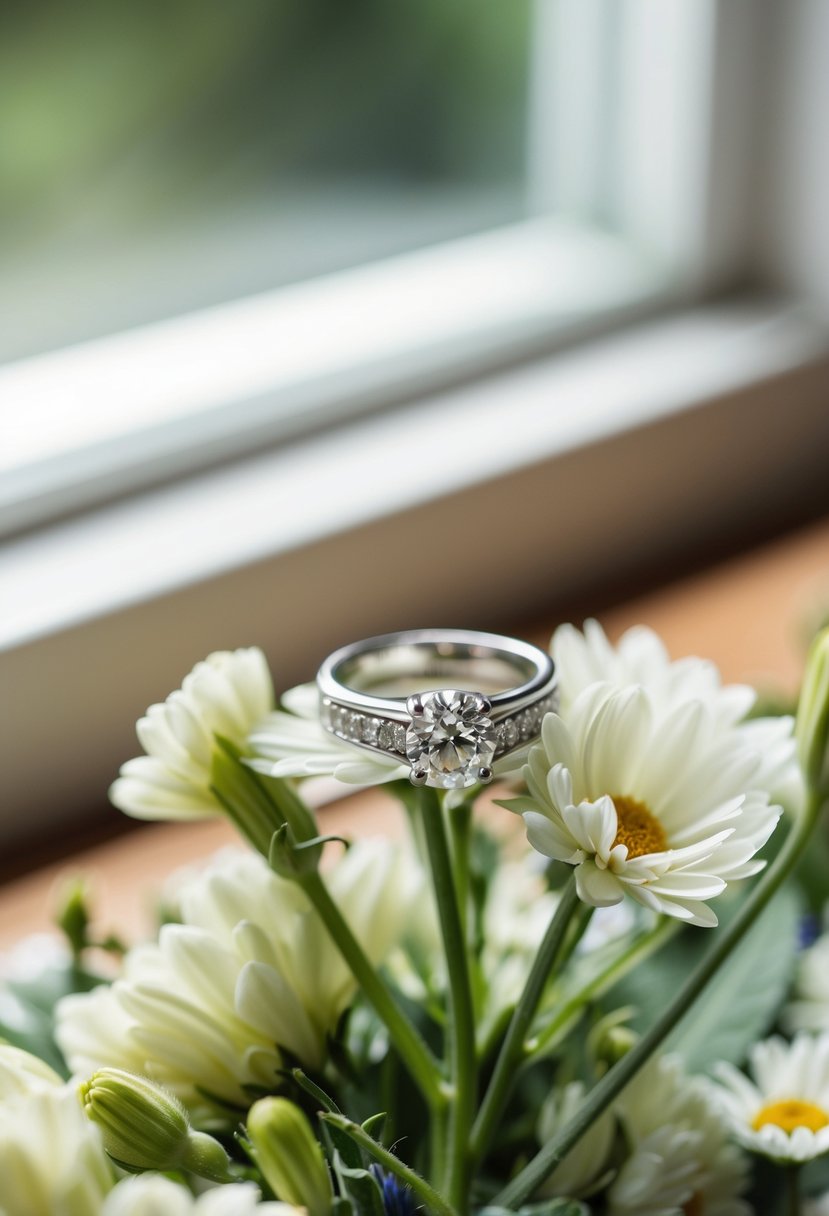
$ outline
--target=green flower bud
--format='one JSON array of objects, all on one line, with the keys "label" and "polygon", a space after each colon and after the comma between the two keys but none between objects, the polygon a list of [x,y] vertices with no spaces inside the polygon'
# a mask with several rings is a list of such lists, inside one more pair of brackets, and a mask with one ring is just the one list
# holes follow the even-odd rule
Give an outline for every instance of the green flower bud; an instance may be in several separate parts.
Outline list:
[{"label": "green flower bud", "polygon": [[183,1169],[216,1181],[227,1181],[229,1177],[227,1153],[212,1136],[191,1130],[187,1112],[173,1095],[145,1078],[113,1068],[105,1068],[98,1071],[78,1088],[85,1115],[101,1129],[105,1150],[121,1166],[131,1171]]},{"label": "green flower bud", "polygon": [[256,1102],[250,1110],[247,1121],[247,1130],[254,1160],[278,1198],[293,1205],[306,1207],[310,1216],[329,1216],[332,1208],[333,1194],[328,1168],[320,1146],[306,1117],[297,1106],[285,1098],[267,1097]]},{"label": "green flower bud", "polygon": [[820,796],[829,796],[829,626],[816,635],[809,653],[798,707],[795,731],[800,763],[808,788]]},{"label": "green flower bud", "polygon": [[88,933],[90,920],[88,903],[89,893],[86,883],[82,878],[74,878],[61,890],[56,916],[57,925],[64,933],[74,956],[77,960],[89,943]]}]

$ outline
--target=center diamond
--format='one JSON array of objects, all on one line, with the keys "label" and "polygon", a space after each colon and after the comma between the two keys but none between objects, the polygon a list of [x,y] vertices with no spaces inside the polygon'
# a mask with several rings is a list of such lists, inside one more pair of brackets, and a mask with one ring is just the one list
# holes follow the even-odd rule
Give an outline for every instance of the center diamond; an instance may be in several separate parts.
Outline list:
[{"label": "center diamond", "polygon": [[447,789],[468,787],[492,779],[491,767],[496,745],[496,728],[489,717],[490,703],[481,694],[455,690],[442,690],[411,697],[407,704],[413,719],[406,736],[406,752],[412,766],[412,783]]}]

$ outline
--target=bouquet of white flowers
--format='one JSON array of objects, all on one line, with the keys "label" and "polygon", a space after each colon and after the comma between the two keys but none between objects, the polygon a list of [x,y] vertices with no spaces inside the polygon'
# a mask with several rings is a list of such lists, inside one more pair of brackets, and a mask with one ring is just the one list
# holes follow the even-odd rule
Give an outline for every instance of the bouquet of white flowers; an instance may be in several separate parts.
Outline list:
[{"label": "bouquet of white flowers", "polygon": [[[179,881],[155,941],[124,950],[115,979],[92,973],[88,915],[82,891],[65,902],[60,919],[72,949],[71,964],[8,987],[0,1007],[0,1213],[4,1216],[289,1216],[292,1207],[313,1216],[508,1216],[719,1216],[829,1210],[829,936],[819,935],[829,890],[826,840],[816,826],[829,795],[829,630],[812,645],[797,717],[760,715],[751,688],[722,685],[714,665],[694,658],[672,663],[653,632],[632,629],[614,649],[594,622],[583,633],[565,626],[553,638],[559,701],[493,766],[502,783],[496,805],[476,810],[480,784],[437,790],[405,763],[405,748],[364,746],[322,720],[315,687],[291,689],[276,705],[266,659],[256,648],[212,655],[137,723],[144,755],[125,764],[110,794],[125,813],[154,820],[226,815],[245,844]],[[305,781],[321,774],[355,785],[381,784],[406,807],[410,843],[326,838],[302,793]]]}]

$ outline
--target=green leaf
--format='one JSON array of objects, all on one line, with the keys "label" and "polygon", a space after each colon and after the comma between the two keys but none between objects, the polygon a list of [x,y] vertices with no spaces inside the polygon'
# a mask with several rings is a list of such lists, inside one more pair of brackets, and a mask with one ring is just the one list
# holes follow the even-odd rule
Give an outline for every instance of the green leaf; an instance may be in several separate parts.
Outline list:
[{"label": "green leaf", "polygon": [[369,1171],[362,1167],[347,1166],[339,1152],[334,1153],[334,1169],[343,1192],[352,1202],[359,1216],[384,1216],[384,1205],[382,1192],[377,1181]]},{"label": "green leaf", "polygon": [[784,888],[754,925],[726,964],[713,979],[690,1013],[680,1022],[666,1043],[666,1050],[676,1050],[683,1056],[690,1071],[701,1071],[720,1059],[736,1065],[742,1063],[750,1046],[765,1035],[774,1022],[792,979],[797,954],[800,902],[794,888]]}]

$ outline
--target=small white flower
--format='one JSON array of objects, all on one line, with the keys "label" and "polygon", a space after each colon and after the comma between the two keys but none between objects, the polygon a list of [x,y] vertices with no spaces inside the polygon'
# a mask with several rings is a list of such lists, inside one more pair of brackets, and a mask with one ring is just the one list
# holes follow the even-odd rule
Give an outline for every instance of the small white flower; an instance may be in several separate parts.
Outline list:
[{"label": "small white flower", "polygon": [[755,788],[768,791],[772,799],[788,806],[797,806],[804,792],[797,758],[793,717],[786,716],[746,720],[758,697],[755,689],[747,685],[724,685],[715,663],[692,656],[672,661],[660,637],[646,626],[636,626],[626,631],[614,648],[598,621],[586,620],[583,633],[570,624],[560,626],[554,633],[550,648],[557,667],[560,691],[560,712],[566,721],[570,707],[587,687],[598,682],[619,688],[637,684],[647,689],[657,712],[663,714],[688,701],[703,701],[716,722],[719,733],[734,732],[735,738],[756,751],[762,760],[754,777]]},{"label": "small white flower", "polygon": [[[248,1107],[250,1098],[246,1085],[275,1089],[283,1046],[314,1071],[324,1062],[326,1038],[356,994],[356,982],[302,890],[294,883],[275,876],[258,854],[228,856],[196,878],[180,894],[183,924],[163,926],[158,942],[128,952],[123,977],[113,985],[62,999],[57,1008],[57,1039],[74,1072],[83,1077],[106,1065],[145,1075],[173,1090],[198,1120],[216,1123],[217,1101]],[[379,839],[356,842],[326,876],[332,895],[372,962],[379,965],[402,936],[422,889],[423,875],[412,858]]]},{"label": "small white flower", "polygon": [[794,998],[785,1010],[785,1023],[790,1030],[829,1031],[829,933],[824,933],[800,956],[794,987]]},{"label": "small white flower", "polygon": [[0,1102],[0,1211],[7,1216],[97,1216],[106,1195],[115,1183],[112,1167],[103,1149],[97,1129],[86,1120],[72,1087],[44,1085]]},{"label": "small white flower", "polygon": [[692,1212],[712,1216],[748,1216],[750,1209],[741,1196],[748,1183],[748,1166],[743,1153],[729,1141],[728,1126],[704,1080],[687,1076],[678,1057],[658,1057],[640,1072],[623,1093],[616,1107],[630,1147],[630,1155],[622,1166],[608,1193],[610,1216],[680,1216]]},{"label": "small white flower", "polygon": [[[583,1194],[597,1182],[607,1163],[615,1132],[615,1122],[612,1111],[606,1111],[568,1153],[538,1191],[540,1197],[577,1196]],[[579,1082],[572,1082],[560,1090],[553,1091],[543,1105],[537,1128],[538,1140],[543,1144],[554,1137],[570,1123],[584,1102],[586,1088]]]},{"label": "small white flower", "polygon": [[356,747],[332,734],[321,725],[319,714],[319,694],[315,684],[304,684],[289,690],[280,698],[285,709],[275,711],[267,716],[250,736],[250,743],[257,756],[248,763],[257,771],[276,777],[308,777],[332,775],[344,783],[358,785],[371,785],[408,777],[411,767],[407,761],[395,759],[373,751]]},{"label": "small white flower", "polygon": [[723,892],[728,882],[754,874],[763,866],[754,856],[773,831],[781,808],[769,805],[768,794],[753,785],[763,760],[753,748],[727,731],[723,737],[717,717],[704,702],[689,700],[660,713],[649,690],[637,685],[620,689],[593,683],[577,697],[565,719],[549,713],[542,724],[542,741],[532,748],[524,774],[529,794],[503,803],[523,815],[530,844],[542,854],[576,867],[577,888],[582,901],[597,907],[615,905],[627,894],[648,908],[697,925],[714,926],[718,920],[705,902]]},{"label": "small white flower", "polygon": [[195,1198],[183,1187],[158,1174],[146,1174],[122,1180],[107,1197],[100,1216],[300,1216],[300,1210],[283,1202],[260,1202],[260,1193],[254,1185],[245,1183],[225,1185],[209,1191]]},{"label": "small white flower", "polygon": [[802,1032],[790,1043],[776,1036],[755,1045],[750,1054],[750,1068],[753,1081],[729,1064],[720,1063],[715,1071],[720,1083],[719,1096],[737,1137],[747,1148],[780,1162],[802,1163],[829,1151],[829,1033],[813,1036]]},{"label": "small white flower", "polygon": [[258,647],[213,653],[197,665],[163,704],[152,705],[135,728],[146,755],[126,761],[110,790],[112,804],[131,816],[149,819],[185,819],[220,813],[221,809],[210,791],[211,767],[216,746],[215,734],[222,735],[240,747],[246,746],[247,736],[273,707],[274,699],[270,673],[264,656]]},{"label": "small white flower", "polygon": [[0,1102],[4,1102],[14,1096],[18,1096],[42,1089],[54,1089],[62,1087],[64,1081],[52,1068],[39,1058],[14,1046],[0,1042]]}]

